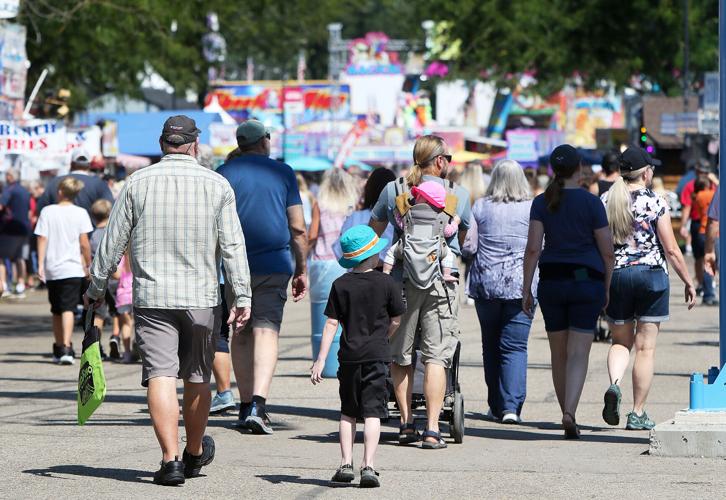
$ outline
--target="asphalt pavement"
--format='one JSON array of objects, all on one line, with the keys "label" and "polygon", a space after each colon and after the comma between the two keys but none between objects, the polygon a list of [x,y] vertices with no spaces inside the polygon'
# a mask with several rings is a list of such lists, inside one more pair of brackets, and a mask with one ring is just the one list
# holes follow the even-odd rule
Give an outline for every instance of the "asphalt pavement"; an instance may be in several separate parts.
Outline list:
[{"label": "asphalt pavement", "polygon": [[[564,441],[558,422],[560,417],[552,385],[548,345],[539,312],[532,329],[529,345],[528,392],[521,425],[505,426],[485,420],[486,407],[479,326],[473,306],[463,306],[460,318],[463,344],[460,379],[466,407],[466,435],[463,442],[435,451],[396,446],[397,422],[385,423],[376,466],[381,474],[381,489],[331,488],[328,482],[338,464],[337,421],[339,417],[338,386],[334,379],[315,387],[308,381],[311,361],[309,302],[287,305],[281,336],[280,360],[268,404],[276,432],[270,436],[244,435],[232,428],[236,415],[211,417],[208,432],[217,442],[215,463],[203,469],[203,476],[174,489],[151,484],[161,456],[150,422],[144,391],[140,384],[140,365],[105,364],[108,392],[104,403],[86,426],[76,426],[76,390],[78,366],[55,366],[50,357],[52,338],[46,293],[38,290],[23,300],[0,301],[0,448],[4,465],[0,486],[0,498],[233,498],[601,498],[626,497],[662,499],[720,497],[726,486],[720,459],[663,458],[648,456],[648,433],[608,427],[601,419],[602,396],[608,385],[605,359],[609,345],[597,342],[592,348],[589,373],[577,417],[582,427],[581,441]],[[664,325],[658,342],[656,374],[646,411],[657,422],[665,421],[688,404],[689,373],[707,370],[718,358],[718,308],[699,307],[689,313],[682,303],[681,286],[673,281],[670,322]],[[629,379],[623,386],[623,411],[629,411],[633,399]],[[360,425],[354,458],[356,470],[362,458],[362,427]],[[77,329],[73,342],[80,352],[81,330]]]}]

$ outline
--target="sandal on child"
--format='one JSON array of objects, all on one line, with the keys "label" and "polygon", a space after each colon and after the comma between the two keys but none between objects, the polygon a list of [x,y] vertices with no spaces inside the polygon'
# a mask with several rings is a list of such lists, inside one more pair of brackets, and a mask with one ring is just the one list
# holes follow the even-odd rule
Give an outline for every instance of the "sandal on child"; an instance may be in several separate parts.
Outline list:
[{"label": "sandal on child", "polygon": [[[441,437],[439,432],[432,431],[427,429],[423,434],[423,441],[421,445],[422,449],[440,449],[447,448],[447,445],[444,439]],[[427,441],[426,438],[432,438],[436,439],[436,442]]]},{"label": "sandal on child", "polygon": [[[406,423],[408,424],[401,425],[399,429],[398,443],[401,445],[411,444],[419,441],[419,436],[413,423]],[[412,432],[405,432],[410,431]]]},{"label": "sandal on child", "polygon": [[566,412],[563,416],[562,423],[564,431],[564,435],[565,439],[570,440],[575,440],[580,439],[580,432],[578,427],[576,423],[575,417],[570,413]]}]

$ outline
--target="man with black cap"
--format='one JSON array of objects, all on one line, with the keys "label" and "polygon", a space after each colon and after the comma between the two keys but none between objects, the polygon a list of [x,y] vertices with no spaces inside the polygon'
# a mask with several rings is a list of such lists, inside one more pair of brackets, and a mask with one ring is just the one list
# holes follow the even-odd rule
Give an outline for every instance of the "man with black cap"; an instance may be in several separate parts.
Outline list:
[{"label": "man with black cap", "polygon": [[703,303],[709,305],[716,305],[716,300],[712,277],[704,272],[705,240],[705,231],[701,232],[701,221],[704,214],[699,204],[695,203],[696,197],[696,184],[706,184],[708,190],[714,193],[718,183],[718,179],[715,175],[709,162],[704,159],[699,159],[695,161],[696,178],[686,184],[681,194],[680,200],[682,205],[680,234],[685,239],[690,235],[693,252],[695,273],[698,286],[698,292],[703,294]]},{"label": "man with black cap", "polygon": [[[77,196],[75,200],[75,204],[86,210],[91,216],[91,208],[94,202],[100,199],[105,199],[113,203],[114,201],[113,194],[105,181],[101,178],[95,175],[90,170],[92,157],[85,148],[77,148],[72,151],[71,156],[70,173],[69,175],[83,182],[83,188]],[[37,213],[40,213],[43,208],[48,205],[57,203],[57,198],[58,186],[60,182],[65,176],[58,176],[51,180],[46,187],[44,192],[37,201]]]},{"label": "man with black cap", "polygon": [[[136,324],[136,338],[142,357],[142,386],[148,387],[147,397],[153,426],[163,454],[161,468],[154,476],[154,483],[166,485],[182,484],[185,479],[198,476],[202,466],[213,462],[215,446],[212,437],[204,435],[211,399],[209,386],[214,356],[215,334],[221,321],[218,273],[221,258],[234,296],[227,322],[237,330],[243,327],[250,315],[250,283],[244,237],[235,209],[235,195],[226,179],[201,165],[196,161],[200,131],[193,120],[185,116],[173,116],[165,122],[160,141],[163,156],[160,162],[131,175],[122,189],[91,267],[91,284],[86,294],[86,302],[99,303],[104,296],[108,278],[115,270],[122,256],[128,248],[133,276],[133,301]],[[178,444],[179,408],[176,389],[178,377],[184,380],[183,414],[186,433],[186,446],[180,459]]]},{"label": "man with black cap", "polygon": [[[243,333],[232,337],[232,359],[241,401],[238,426],[260,434],[269,434],[273,432],[266,410],[266,402],[277,362],[278,340],[284,305],[287,299],[287,288],[292,276],[292,294],[294,302],[301,300],[307,292],[306,260],[307,248],[307,236],[301,200],[295,175],[291,167],[270,158],[270,132],[258,120],[247,120],[239,126],[236,133],[239,150],[235,156],[217,170],[229,181],[237,198],[237,210],[248,244],[247,251],[252,279],[252,307],[251,320]],[[294,254],[295,268],[291,265],[290,250]]]}]

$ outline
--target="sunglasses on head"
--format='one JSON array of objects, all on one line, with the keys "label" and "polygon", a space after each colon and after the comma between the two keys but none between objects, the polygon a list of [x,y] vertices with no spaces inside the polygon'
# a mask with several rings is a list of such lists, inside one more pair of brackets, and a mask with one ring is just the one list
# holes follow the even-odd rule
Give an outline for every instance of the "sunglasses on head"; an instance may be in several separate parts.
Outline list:
[{"label": "sunglasses on head", "polygon": [[271,138],[271,135],[268,131],[265,135],[266,138],[269,139]]}]

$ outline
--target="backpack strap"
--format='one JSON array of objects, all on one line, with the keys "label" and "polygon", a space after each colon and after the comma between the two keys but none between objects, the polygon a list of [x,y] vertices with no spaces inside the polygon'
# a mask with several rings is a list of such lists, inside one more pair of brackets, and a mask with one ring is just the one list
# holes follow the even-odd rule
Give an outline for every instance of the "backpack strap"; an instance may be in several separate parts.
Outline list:
[{"label": "backpack strap", "polygon": [[410,199],[409,187],[405,177],[401,177],[396,180],[395,185],[395,204],[401,216],[405,216],[411,208]]},{"label": "backpack strap", "polygon": [[456,211],[458,204],[458,197],[455,193],[455,186],[453,182],[449,180],[449,181],[445,183],[446,193],[446,197],[444,211],[446,213],[451,217],[455,216],[457,212]]}]

